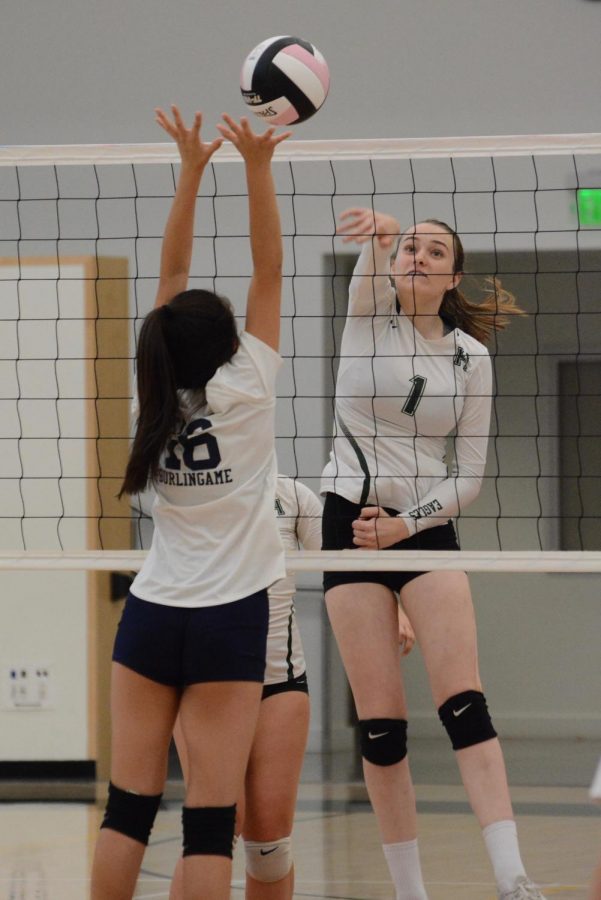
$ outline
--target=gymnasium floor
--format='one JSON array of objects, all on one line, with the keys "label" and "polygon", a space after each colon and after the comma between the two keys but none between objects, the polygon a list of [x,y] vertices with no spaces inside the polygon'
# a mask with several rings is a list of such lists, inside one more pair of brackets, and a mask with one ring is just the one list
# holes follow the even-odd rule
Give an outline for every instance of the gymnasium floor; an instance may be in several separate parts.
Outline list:
[{"label": "gymnasium floor", "polygon": [[[545,887],[545,895],[556,900],[586,899],[588,878],[601,846],[601,816],[588,799],[588,788],[601,748],[598,743],[565,741],[548,742],[504,742],[524,860],[532,877]],[[297,879],[295,897],[321,900],[389,900],[393,896],[372,815],[353,759],[307,756],[297,811],[294,842]],[[93,801],[94,785],[84,784],[0,783],[0,900],[86,900],[89,868],[102,808]],[[493,900],[496,896],[478,827],[468,808],[454,768],[452,755],[443,741],[416,741],[411,760],[417,787],[423,869],[430,900]],[[136,897],[140,900],[167,900],[170,873],[179,852],[181,782],[171,780],[147,851]],[[235,861],[232,899],[242,898],[243,859],[240,851]]]}]

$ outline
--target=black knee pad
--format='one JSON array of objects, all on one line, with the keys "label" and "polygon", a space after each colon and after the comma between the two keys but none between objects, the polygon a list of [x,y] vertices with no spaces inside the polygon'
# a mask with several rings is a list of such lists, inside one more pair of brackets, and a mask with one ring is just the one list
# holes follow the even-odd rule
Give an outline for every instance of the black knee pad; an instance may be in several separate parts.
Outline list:
[{"label": "black knee pad", "polygon": [[447,731],[451,740],[453,749],[458,750],[495,738],[497,734],[492,724],[484,695],[480,691],[470,690],[458,694],[450,698],[439,708],[438,713],[442,723]]},{"label": "black knee pad", "polygon": [[384,766],[389,766],[399,762],[407,755],[407,721],[402,719],[386,719],[363,720],[359,722],[361,741],[361,751],[363,758],[375,765]]},{"label": "black knee pad", "polygon": [[116,787],[113,783],[109,781],[108,798],[104,818],[100,827],[107,828],[123,834],[147,846],[162,795],[142,795]]},{"label": "black knee pad", "polygon": [[183,856],[198,855],[214,855],[232,858],[236,810],[236,804],[226,807],[183,807],[182,813],[183,833]]}]

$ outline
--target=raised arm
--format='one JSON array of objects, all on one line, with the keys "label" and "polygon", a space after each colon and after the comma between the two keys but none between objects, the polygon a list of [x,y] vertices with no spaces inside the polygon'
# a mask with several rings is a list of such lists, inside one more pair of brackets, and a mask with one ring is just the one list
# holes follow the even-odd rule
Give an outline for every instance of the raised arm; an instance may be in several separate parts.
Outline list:
[{"label": "raised arm", "polygon": [[372,315],[384,306],[388,308],[394,300],[395,292],[390,280],[390,257],[396,240],[401,231],[399,222],[391,215],[373,211],[369,208],[350,208],[341,213],[336,233],[342,236],[344,243],[356,242],[362,249],[355,267],[349,289],[349,302],[348,313],[355,316]]},{"label": "raised arm", "polygon": [[281,293],[283,254],[280,219],[271,167],[271,161],[275,147],[292,133],[288,132],[276,136],[272,127],[259,136],[253,132],[246,118],[242,117],[238,125],[230,116],[224,115],[225,125],[218,125],[221,134],[235,145],[245,160],[248,192],[251,249],[253,272],[247,298],[246,331],[264,342],[277,351],[279,347]]},{"label": "raised arm", "polygon": [[211,156],[224,141],[220,137],[209,143],[203,143],[200,138],[202,119],[200,112],[196,113],[191,128],[186,128],[177,105],[172,105],[172,120],[160,109],[156,109],[156,121],[177,143],[181,159],[181,167],[176,191],[166,225],[162,244],[159,285],[154,307],[162,306],[187,287],[193,244],[193,229],[197,193],[205,167]]}]

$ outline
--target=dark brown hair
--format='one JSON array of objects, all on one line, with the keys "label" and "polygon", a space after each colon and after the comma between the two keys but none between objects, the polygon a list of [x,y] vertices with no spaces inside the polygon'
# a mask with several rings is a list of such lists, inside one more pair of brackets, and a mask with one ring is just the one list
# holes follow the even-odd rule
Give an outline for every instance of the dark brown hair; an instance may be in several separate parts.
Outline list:
[{"label": "dark brown hair", "polygon": [[[495,275],[484,279],[486,299],[476,302],[469,301],[464,293],[457,287],[445,292],[440,309],[441,317],[481,342],[486,344],[495,332],[506,327],[512,315],[525,315],[524,311],[518,306],[514,295],[502,287],[500,280]],[[454,274],[463,272],[465,257],[463,245],[458,235],[447,223],[434,219],[425,219],[426,223],[436,225],[452,235],[454,256]]]},{"label": "dark brown hair", "polygon": [[119,494],[134,494],[143,490],[156,475],[161,454],[180,417],[180,403],[178,391],[182,389],[202,390],[218,368],[230,359],[236,351],[238,342],[235,318],[229,301],[209,291],[195,289],[179,293],[167,304],[156,308],[147,315],[140,331],[137,354],[137,385],[139,405],[139,417],[123,483]]}]

